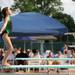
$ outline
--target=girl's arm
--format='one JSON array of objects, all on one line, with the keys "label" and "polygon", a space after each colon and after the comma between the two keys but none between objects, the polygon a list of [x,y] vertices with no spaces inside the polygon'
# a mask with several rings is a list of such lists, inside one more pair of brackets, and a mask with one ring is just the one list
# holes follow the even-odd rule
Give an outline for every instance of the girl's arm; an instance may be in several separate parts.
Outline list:
[{"label": "girl's arm", "polygon": [[8,17],[7,16],[4,20],[4,22],[0,31],[0,34],[4,31],[7,25],[8,21]]}]

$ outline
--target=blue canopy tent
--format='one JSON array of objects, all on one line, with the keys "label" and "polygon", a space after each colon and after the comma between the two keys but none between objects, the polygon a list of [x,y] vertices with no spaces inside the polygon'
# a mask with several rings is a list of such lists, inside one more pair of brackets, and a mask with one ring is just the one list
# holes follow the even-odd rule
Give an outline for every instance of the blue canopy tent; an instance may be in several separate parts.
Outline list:
[{"label": "blue canopy tent", "polygon": [[64,35],[65,32],[67,32],[67,28],[62,24],[56,20],[50,17],[43,15],[39,13],[29,12],[25,12],[27,13],[20,13],[12,18],[13,22],[13,32],[22,33],[30,35],[30,34],[33,35]]}]

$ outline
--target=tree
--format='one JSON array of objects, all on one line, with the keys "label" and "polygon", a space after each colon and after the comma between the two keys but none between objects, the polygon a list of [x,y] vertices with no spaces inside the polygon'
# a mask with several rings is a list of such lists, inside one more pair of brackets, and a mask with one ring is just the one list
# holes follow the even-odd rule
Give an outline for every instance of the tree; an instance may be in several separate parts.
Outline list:
[{"label": "tree", "polygon": [[74,2],[75,2],[75,0],[71,0]]},{"label": "tree", "polygon": [[15,5],[12,7],[15,9],[19,8],[21,12],[26,12],[30,11],[39,12],[43,14],[50,15],[51,15],[56,12],[62,10],[63,10],[61,6],[62,3],[61,0],[15,0]]},{"label": "tree", "polygon": [[67,27],[68,27],[69,32],[75,32],[75,24],[73,19],[70,15],[66,14],[61,13],[63,12],[57,12],[59,13],[55,13],[52,17],[58,20],[62,23]]},{"label": "tree", "polygon": [[[68,14],[63,14],[62,12],[55,13],[52,17],[56,19],[62,23],[68,28],[68,32],[75,32],[75,24],[73,18],[69,15]],[[74,37],[71,35],[70,36],[64,36],[62,38],[63,41],[69,41],[70,42],[70,41],[74,41]],[[68,39],[68,40],[65,40]],[[67,37],[69,37],[67,38]]]}]

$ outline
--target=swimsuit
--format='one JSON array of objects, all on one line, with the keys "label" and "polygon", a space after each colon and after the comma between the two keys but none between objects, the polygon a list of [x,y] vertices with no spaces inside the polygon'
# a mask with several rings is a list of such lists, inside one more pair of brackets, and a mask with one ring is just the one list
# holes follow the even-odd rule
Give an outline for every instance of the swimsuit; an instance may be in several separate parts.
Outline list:
[{"label": "swimsuit", "polygon": [[9,34],[12,30],[12,25],[11,18],[10,16],[7,24],[7,25],[5,29],[2,33],[1,35],[2,37],[5,33]]}]

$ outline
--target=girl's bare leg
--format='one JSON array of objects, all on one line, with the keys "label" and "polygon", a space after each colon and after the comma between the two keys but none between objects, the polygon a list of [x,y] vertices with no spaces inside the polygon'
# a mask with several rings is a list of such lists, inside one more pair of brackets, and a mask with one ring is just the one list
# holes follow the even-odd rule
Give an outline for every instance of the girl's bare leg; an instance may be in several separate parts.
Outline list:
[{"label": "girl's bare leg", "polygon": [[7,61],[8,56],[12,53],[13,49],[13,46],[11,42],[10,38],[6,32],[2,37],[7,48],[7,51],[3,59],[2,64],[3,65],[8,65],[6,66],[10,65]]}]

